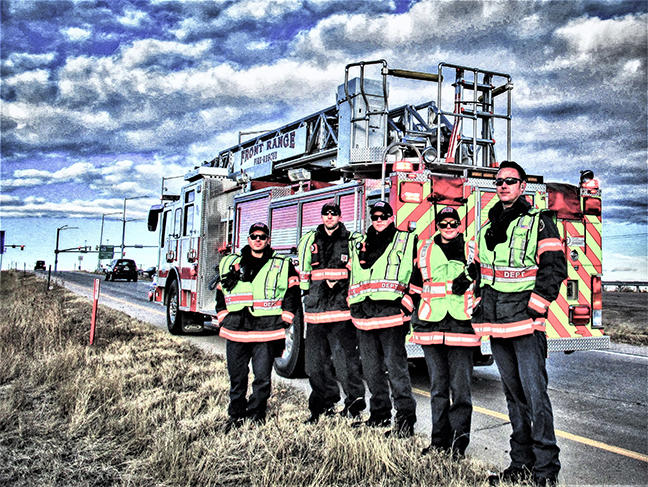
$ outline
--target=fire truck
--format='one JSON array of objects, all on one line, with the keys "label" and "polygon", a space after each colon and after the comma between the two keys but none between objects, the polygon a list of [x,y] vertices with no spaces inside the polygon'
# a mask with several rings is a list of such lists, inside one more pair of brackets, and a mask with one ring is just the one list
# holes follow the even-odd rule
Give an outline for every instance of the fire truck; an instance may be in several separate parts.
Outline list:
[{"label": "fire truck", "polygon": [[[448,205],[460,212],[465,241],[473,241],[487,221],[489,210],[497,201],[494,181],[500,161],[511,160],[512,77],[504,73],[440,62],[435,73],[391,68],[385,60],[355,62],[346,66],[343,83],[338,86],[334,105],[275,129],[262,132],[225,150],[187,173],[180,194],[162,194],[162,203],[150,209],[148,230],[159,231],[159,269],[153,298],[166,307],[168,330],[177,335],[216,326],[214,278],[220,257],[229,252],[238,252],[245,244],[248,229],[253,222],[266,221],[271,230],[271,245],[277,252],[295,257],[299,237],[321,223],[320,208],[327,202],[337,202],[342,209],[341,220],[349,230],[362,232],[370,225],[368,207],[378,199],[387,199],[394,210],[396,228],[416,233],[423,240],[435,234],[435,214]],[[562,284],[559,297],[549,308],[547,331],[550,352],[609,348],[609,339],[602,330],[601,189],[591,169],[576,175],[576,184],[545,182],[542,175],[529,175],[525,196],[535,207],[553,211],[568,264],[568,277]],[[305,328],[299,312],[287,333],[285,353],[274,364],[279,375],[298,376],[303,366]],[[397,81],[405,93],[430,94],[428,101],[391,107],[388,100]],[[475,363],[488,363],[491,342],[485,338]],[[421,346],[407,342],[408,357],[422,357]]]}]

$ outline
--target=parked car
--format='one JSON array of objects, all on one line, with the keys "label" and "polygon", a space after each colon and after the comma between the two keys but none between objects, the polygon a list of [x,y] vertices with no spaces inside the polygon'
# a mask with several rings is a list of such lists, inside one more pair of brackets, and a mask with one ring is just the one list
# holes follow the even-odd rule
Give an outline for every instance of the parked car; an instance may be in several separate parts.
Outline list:
[{"label": "parked car", "polygon": [[138,278],[137,270],[137,266],[134,260],[130,259],[114,259],[109,265],[106,271],[105,280],[109,281],[113,281],[116,279],[125,279],[129,281],[137,282]]},{"label": "parked car", "polygon": [[138,271],[139,275],[145,277],[152,278],[153,276],[156,272],[156,266],[152,266],[145,269],[141,269]]},{"label": "parked car", "polygon": [[46,270],[45,261],[43,260],[37,260],[34,267],[34,270]]}]

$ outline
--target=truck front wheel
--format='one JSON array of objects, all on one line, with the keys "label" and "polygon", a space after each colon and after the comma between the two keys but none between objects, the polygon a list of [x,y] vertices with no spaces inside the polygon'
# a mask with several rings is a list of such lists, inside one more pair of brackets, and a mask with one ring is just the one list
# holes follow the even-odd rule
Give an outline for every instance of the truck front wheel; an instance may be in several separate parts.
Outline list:
[{"label": "truck front wheel", "polygon": [[184,312],[180,310],[179,299],[178,281],[174,280],[170,285],[168,294],[166,315],[167,321],[167,326],[170,333],[174,335],[180,335],[184,333],[183,326],[183,322],[185,318]]},{"label": "truck front wheel", "polygon": [[304,370],[304,351],[305,347],[304,338],[303,314],[300,308],[295,316],[292,325],[286,330],[285,349],[281,357],[276,358],[274,364],[275,371],[282,377],[291,378],[305,377]]}]

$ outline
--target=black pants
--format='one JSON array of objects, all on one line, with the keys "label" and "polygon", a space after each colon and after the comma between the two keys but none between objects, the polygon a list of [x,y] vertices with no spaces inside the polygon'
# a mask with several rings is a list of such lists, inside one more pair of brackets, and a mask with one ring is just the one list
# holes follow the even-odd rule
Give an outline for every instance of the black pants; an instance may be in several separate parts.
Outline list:
[{"label": "black pants", "polygon": [[351,413],[357,413],[365,409],[365,387],[362,379],[357,337],[355,328],[350,321],[334,323],[309,324],[307,329],[305,354],[306,360],[306,371],[312,391],[309,397],[309,410],[316,415],[321,414],[326,410],[332,408],[340,399],[339,387],[336,378],[340,381],[345,395],[345,406]]},{"label": "black pants", "polygon": [[413,397],[405,346],[405,338],[409,327],[403,326],[397,326],[388,328],[373,330],[358,330],[358,336],[362,365],[365,378],[371,394],[370,405],[371,416],[378,419],[387,419],[391,418],[390,386],[396,412],[396,424],[414,424],[416,420],[416,403]]},{"label": "black pants", "polygon": [[432,430],[431,435],[431,445],[442,449],[453,450],[463,455],[469,443],[470,435],[472,410],[471,385],[473,366],[473,347],[467,347],[440,345],[424,345],[423,349],[430,379]]},{"label": "black pants", "polygon": [[[265,418],[267,403],[271,390],[271,375],[274,359],[283,348],[284,341],[280,340],[265,342],[238,342],[227,340],[226,347],[227,368],[230,380],[230,404],[228,410],[229,416],[233,418],[242,418],[249,417],[255,420],[261,420]],[[248,385],[249,364],[251,360],[254,377],[252,385],[252,393],[248,401],[246,397]]]},{"label": "black pants", "polygon": [[555,437],[552,408],[547,391],[548,381],[546,366],[547,341],[545,333],[537,331],[532,334],[511,338],[492,338],[491,343],[493,355],[501,377],[513,431],[510,440],[511,465],[518,467],[525,466],[531,468],[536,476],[549,478],[557,476],[560,469],[559,452]]}]

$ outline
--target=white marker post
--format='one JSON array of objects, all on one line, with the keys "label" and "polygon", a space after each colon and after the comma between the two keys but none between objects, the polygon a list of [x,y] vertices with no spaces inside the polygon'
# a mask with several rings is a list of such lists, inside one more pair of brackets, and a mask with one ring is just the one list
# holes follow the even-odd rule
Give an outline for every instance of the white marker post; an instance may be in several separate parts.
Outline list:
[{"label": "white marker post", "polygon": [[96,317],[98,305],[98,301],[100,292],[100,279],[94,279],[93,294],[93,304],[91,320],[90,338],[89,343],[91,345],[93,344],[94,340]]}]

